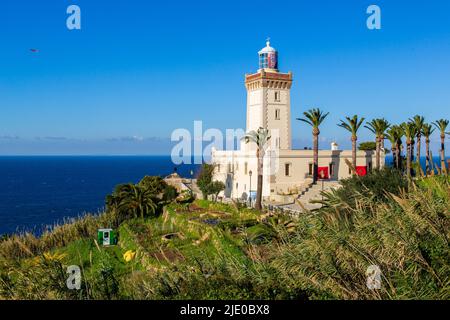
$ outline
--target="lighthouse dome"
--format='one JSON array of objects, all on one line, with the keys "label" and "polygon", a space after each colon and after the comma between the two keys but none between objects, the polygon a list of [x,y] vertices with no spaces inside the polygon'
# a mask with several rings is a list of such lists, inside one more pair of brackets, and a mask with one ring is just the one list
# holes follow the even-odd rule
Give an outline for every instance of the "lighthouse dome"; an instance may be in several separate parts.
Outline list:
[{"label": "lighthouse dome", "polygon": [[278,52],[274,48],[270,46],[270,40],[267,40],[266,43],[266,47],[265,47],[259,51],[259,54],[268,53],[274,53]]},{"label": "lighthouse dome", "polygon": [[267,71],[278,71],[278,55],[277,50],[270,46],[270,40],[268,39],[266,43],[266,47],[265,47],[258,52],[259,58],[259,66],[260,70],[263,69],[267,69]]}]

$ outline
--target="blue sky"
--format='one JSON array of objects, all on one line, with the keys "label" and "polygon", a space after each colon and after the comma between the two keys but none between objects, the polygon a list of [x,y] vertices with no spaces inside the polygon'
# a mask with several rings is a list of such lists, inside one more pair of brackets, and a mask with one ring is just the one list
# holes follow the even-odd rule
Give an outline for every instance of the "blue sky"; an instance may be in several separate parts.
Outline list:
[{"label": "blue sky", "polygon": [[[170,134],[176,128],[193,129],[193,120],[203,120],[203,128],[245,128],[246,91],[243,82],[244,74],[255,72],[258,67],[257,51],[264,46],[266,37],[270,36],[274,47],[279,51],[281,71],[294,73],[291,101],[294,145],[301,147],[310,144],[310,128],[294,119],[307,109],[317,106],[331,113],[321,129],[324,148],[328,148],[328,141],[335,138],[344,148],[350,145],[347,133],[335,125],[346,115],[360,114],[368,118],[385,117],[392,122],[400,122],[416,114],[423,114],[429,121],[449,117],[450,91],[450,2],[446,0],[416,1],[397,0],[313,1],[224,1],[52,0],[44,1],[2,0],[0,9],[0,154],[169,154],[171,145]],[[366,8],[371,4],[379,5],[382,11],[382,30],[371,31],[366,28]],[[81,7],[81,30],[67,30],[66,25],[66,9],[71,3]],[[360,141],[373,139],[364,128],[360,135]],[[31,53],[29,48],[39,48],[39,53]]]}]

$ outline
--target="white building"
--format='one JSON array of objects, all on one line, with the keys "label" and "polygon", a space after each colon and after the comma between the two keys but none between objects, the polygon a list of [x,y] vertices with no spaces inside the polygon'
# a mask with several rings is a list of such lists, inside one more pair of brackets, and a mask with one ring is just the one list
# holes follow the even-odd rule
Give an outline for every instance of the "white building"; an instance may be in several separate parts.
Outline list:
[{"label": "white building", "polygon": [[[245,74],[245,84],[247,91],[247,111],[246,132],[256,130],[260,127],[269,129],[271,133],[270,145],[264,159],[263,189],[262,194],[265,201],[272,201],[283,202],[287,195],[294,196],[299,193],[312,182],[313,167],[313,150],[292,150],[291,131],[291,115],[290,92],[293,81],[293,76],[292,72],[284,73],[278,71],[278,54],[268,41],[266,47],[259,51],[259,70],[253,74]],[[256,146],[252,143],[241,142],[240,150],[232,151],[212,150],[212,161],[216,166],[214,179],[225,182],[226,188],[222,195],[227,198],[242,199],[247,199],[250,191],[253,198],[257,184],[257,169]],[[328,150],[319,150],[319,172],[323,172],[326,180],[337,180],[351,176],[351,171],[344,159],[351,161],[352,155],[351,150],[339,150],[338,145],[333,142]],[[375,161],[375,153],[371,151],[357,151],[357,173],[364,174],[372,169],[372,165]],[[312,138],[311,130],[307,130],[304,135]],[[296,114],[301,115],[304,110],[297,110]],[[381,162],[384,166],[384,155]]]}]

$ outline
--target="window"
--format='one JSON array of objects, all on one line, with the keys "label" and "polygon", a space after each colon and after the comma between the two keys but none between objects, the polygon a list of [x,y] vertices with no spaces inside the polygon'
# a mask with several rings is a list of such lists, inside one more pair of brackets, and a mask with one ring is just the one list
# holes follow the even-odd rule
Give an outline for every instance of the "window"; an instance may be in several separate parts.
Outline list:
[{"label": "window", "polygon": [[372,170],[372,163],[370,160],[368,163],[368,171],[371,172]]},{"label": "window", "polygon": [[334,175],[334,164],[332,161],[329,165],[329,173],[330,177]]},{"label": "window", "polygon": [[261,69],[266,68],[268,68],[268,54],[266,53],[262,53],[264,54],[260,54],[259,59],[259,64]]},{"label": "window", "polygon": [[311,177],[313,174],[313,163],[309,163],[308,166],[308,173]]},{"label": "window", "polygon": [[231,163],[228,163],[228,167],[227,172],[230,173],[232,172],[232,168]]},{"label": "window", "polygon": [[279,138],[276,138],[275,143],[276,148],[280,148],[281,142],[281,138],[277,137]]},{"label": "window", "polygon": [[279,91],[275,91],[274,95],[274,99],[276,102],[280,102],[281,101],[280,97],[280,93]]},{"label": "window", "polygon": [[275,118],[276,120],[280,120],[280,109],[275,109]]},{"label": "window", "polygon": [[285,176],[290,176],[291,163],[285,163]]},{"label": "window", "polygon": [[249,163],[245,162],[244,167],[245,175],[249,174],[248,173],[248,164]]},{"label": "window", "polygon": [[217,167],[217,172],[220,173],[220,164],[218,164]]}]

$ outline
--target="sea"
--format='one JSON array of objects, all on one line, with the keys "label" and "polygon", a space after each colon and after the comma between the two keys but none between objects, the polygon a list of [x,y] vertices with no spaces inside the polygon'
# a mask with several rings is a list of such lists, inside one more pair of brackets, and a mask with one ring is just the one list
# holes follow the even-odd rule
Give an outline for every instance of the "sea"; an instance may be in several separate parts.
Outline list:
[{"label": "sea", "polygon": [[[176,171],[181,177],[191,178],[191,169],[196,177],[201,165],[188,164],[174,165],[170,156],[0,156],[0,235],[26,231],[39,234],[46,229],[69,218],[81,216],[87,213],[100,213],[104,208],[106,195],[111,193],[117,184],[126,183],[136,183],[146,175],[154,175],[165,176]],[[386,163],[392,163],[392,156],[387,156]],[[434,162],[439,165],[439,157],[434,157]],[[425,165],[424,157],[420,162]]]},{"label": "sea", "polygon": [[191,169],[195,177],[201,165],[188,164],[174,165],[170,156],[0,156],[0,235],[26,231],[39,234],[46,229],[69,218],[81,216],[87,213],[100,213],[104,208],[106,195],[111,193],[117,184],[126,183],[137,183],[146,175],[153,175],[166,176],[176,171],[182,177],[191,178]]}]

